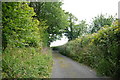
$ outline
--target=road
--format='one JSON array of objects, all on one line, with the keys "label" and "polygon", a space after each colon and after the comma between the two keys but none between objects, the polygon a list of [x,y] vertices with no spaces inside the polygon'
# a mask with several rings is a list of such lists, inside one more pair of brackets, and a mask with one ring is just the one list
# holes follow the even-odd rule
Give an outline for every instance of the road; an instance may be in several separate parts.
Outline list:
[{"label": "road", "polygon": [[88,67],[84,65],[74,61],[71,59],[58,53],[57,51],[53,51],[53,59],[54,61],[52,73],[52,78],[99,78],[96,76],[96,72],[92,70]]}]

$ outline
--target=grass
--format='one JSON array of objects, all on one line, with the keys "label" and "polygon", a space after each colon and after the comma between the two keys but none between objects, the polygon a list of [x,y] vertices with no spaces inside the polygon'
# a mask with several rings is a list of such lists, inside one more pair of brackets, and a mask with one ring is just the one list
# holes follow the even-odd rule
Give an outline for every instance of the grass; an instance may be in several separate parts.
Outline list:
[{"label": "grass", "polygon": [[25,48],[12,48],[8,47],[3,53],[3,57],[2,62],[3,60],[2,69],[3,69],[2,76],[4,78],[49,78],[51,74],[52,64],[52,59],[51,50],[49,49],[48,48],[46,52],[44,55],[44,51],[43,53],[40,48],[29,47]]}]

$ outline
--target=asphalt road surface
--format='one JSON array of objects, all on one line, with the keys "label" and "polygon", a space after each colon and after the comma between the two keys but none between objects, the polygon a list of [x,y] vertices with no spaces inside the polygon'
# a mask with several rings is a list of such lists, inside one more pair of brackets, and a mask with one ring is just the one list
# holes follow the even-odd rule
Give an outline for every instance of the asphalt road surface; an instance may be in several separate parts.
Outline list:
[{"label": "asphalt road surface", "polygon": [[96,72],[93,70],[92,70],[88,67],[84,65],[74,61],[71,59],[67,57],[60,54],[58,53],[60,52],[54,51],[53,50],[53,54],[54,64],[53,65],[52,76],[50,77],[55,78],[99,78],[96,76]]}]

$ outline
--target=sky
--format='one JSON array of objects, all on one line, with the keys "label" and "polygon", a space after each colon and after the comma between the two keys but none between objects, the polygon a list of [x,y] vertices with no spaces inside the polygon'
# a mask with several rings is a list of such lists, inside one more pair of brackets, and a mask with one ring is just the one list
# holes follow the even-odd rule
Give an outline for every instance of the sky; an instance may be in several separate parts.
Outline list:
[{"label": "sky", "polygon": [[[62,0],[63,2],[62,9],[66,11],[66,12],[70,12],[71,13],[76,17],[77,17],[79,21],[84,20],[86,20],[89,25],[89,21],[90,23],[92,19],[93,18],[98,15],[101,14],[106,14],[115,16],[117,12],[118,15],[118,3],[120,0]],[[64,36],[61,40],[59,40],[52,42],[50,46],[57,46],[62,45],[66,43],[67,43],[68,40],[67,37]]]}]

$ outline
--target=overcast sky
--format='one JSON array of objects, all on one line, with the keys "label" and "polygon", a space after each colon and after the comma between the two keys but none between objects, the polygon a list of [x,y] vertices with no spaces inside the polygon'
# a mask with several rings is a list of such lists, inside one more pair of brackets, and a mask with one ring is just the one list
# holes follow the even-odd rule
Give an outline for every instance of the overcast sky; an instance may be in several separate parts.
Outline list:
[{"label": "overcast sky", "polygon": [[[96,16],[100,14],[105,14],[107,13],[109,15],[113,15],[113,16],[117,13],[118,15],[118,3],[120,0],[63,0],[63,4],[64,3],[62,6],[63,10],[64,10],[71,13],[79,19],[77,20],[87,20],[88,23]],[[55,46],[64,44],[66,43],[68,39],[65,37],[64,37],[60,40],[58,40],[52,43],[51,42],[51,46]]]},{"label": "overcast sky", "polygon": [[79,20],[85,20],[86,19],[89,23],[90,19],[91,19],[99,14],[102,14],[100,13],[105,14],[106,14],[106,13],[110,15],[116,15],[114,14],[118,13],[118,4],[119,0],[63,0],[63,4],[64,3],[62,7],[63,9],[64,10],[69,12],[76,16]]}]

